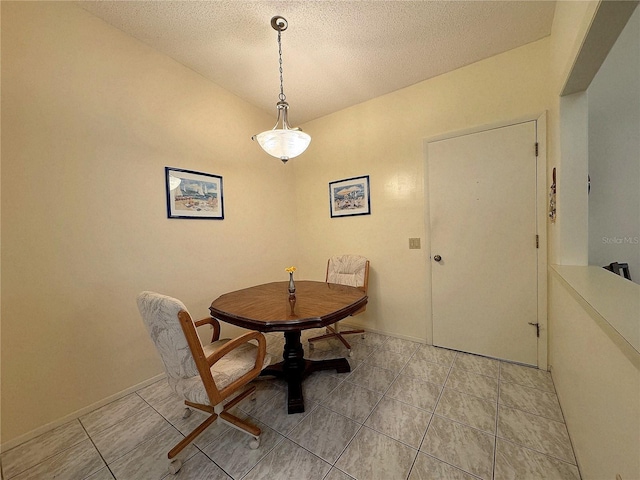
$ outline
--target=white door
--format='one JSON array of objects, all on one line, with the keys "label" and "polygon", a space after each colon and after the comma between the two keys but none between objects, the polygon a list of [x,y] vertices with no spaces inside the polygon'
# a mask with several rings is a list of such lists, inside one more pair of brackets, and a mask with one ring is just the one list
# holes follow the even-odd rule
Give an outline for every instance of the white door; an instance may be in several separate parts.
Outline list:
[{"label": "white door", "polygon": [[533,365],[537,365],[537,329],[537,295],[536,194],[536,122],[532,121],[428,143],[427,157],[430,211],[433,331],[434,345]]}]

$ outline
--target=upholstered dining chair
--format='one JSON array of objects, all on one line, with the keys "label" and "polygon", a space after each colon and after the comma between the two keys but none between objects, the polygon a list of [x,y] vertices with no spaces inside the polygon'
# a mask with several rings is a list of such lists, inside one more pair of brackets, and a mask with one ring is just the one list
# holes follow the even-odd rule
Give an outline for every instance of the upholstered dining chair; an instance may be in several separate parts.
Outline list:
[{"label": "upholstered dining chair", "polygon": [[[329,259],[327,264],[326,279],[326,283],[334,283],[356,287],[368,294],[369,261],[366,257],[358,255],[343,255],[339,256],[334,256]],[[325,335],[311,338],[308,340],[310,349],[313,349],[313,342],[331,338],[338,338],[347,349],[351,356],[351,346],[344,337],[344,335],[353,334],[361,334],[363,339],[365,330],[357,330],[339,331],[339,321],[332,326],[327,326]],[[366,304],[362,308],[351,315],[356,315],[366,311]]]},{"label": "upholstered dining chair", "polygon": [[[220,325],[216,319],[208,318],[194,322],[184,305],[178,299],[146,291],[138,295],[137,304],[144,323],[164,365],[169,386],[183,399],[186,406],[183,419],[191,415],[190,407],[209,413],[205,420],[168,452],[169,472],[175,475],[182,466],[182,460],[177,456],[217,419],[253,437],[249,444],[250,448],[255,449],[259,446],[261,432],[259,428],[231,414],[228,410],[255,391],[255,387],[247,387],[248,383],[259,375],[270,362],[270,355],[266,354],[266,339],[260,332],[250,332],[234,339],[219,339]],[[203,346],[195,328],[206,324],[213,325],[213,336],[211,342]],[[258,341],[256,346],[251,340]]]}]

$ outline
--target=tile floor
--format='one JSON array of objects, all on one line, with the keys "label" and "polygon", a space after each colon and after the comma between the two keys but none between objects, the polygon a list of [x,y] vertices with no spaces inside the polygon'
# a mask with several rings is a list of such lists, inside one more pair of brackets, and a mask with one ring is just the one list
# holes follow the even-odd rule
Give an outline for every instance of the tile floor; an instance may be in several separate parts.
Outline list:
[{"label": "tile floor", "polygon": [[[318,372],[304,382],[306,412],[288,416],[285,406],[286,392],[284,382],[266,378],[257,380],[257,400],[246,399],[236,407],[236,414],[249,418],[263,429],[261,445],[256,451],[249,448],[249,436],[215,422],[186,452],[188,459],[174,479],[246,479],[390,480],[455,479],[581,479],[550,373],[535,369],[368,332],[365,339],[352,335],[352,373]],[[2,454],[3,479],[152,480],[175,477],[167,474],[166,452],[204,418],[197,412],[184,421],[182,403],[162,380]],[[313,351],[304,346],[310,358],[322,359],[345,355],[346,351],[334,340],[318,342]],[[269,350],[279,360],[284,342],[280,334],[267,334]],[[304,332],[303,339],[319,334],[318,330]]]}]

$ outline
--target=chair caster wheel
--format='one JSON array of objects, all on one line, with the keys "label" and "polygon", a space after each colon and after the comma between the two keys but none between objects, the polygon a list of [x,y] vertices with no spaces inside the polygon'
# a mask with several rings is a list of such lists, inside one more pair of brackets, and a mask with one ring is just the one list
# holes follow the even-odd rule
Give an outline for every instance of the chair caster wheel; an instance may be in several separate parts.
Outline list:
[{"label": "chair caster wheel", "polygon": [[182,461],[178,459],[177,459],[170,461],[168,468],[168,472],[172,475],[174,475],[178,473],[182,466]]},{"label": "chair caster wheel", "polygon": [[185,419],[190,417],[192,412],[190,408],[186,407],[183,412],[182,418]]},{"label": "chair caster wheel", "polygon": [[260,438],[255,438],[250,441],[249,445],[252,450],[259,448],[260,444]]},{"label": "chair caster wheel", "polygon": [[365,338],[365,334],[363,334],[365,333],[361,334],[361,339],[364,340]]}]

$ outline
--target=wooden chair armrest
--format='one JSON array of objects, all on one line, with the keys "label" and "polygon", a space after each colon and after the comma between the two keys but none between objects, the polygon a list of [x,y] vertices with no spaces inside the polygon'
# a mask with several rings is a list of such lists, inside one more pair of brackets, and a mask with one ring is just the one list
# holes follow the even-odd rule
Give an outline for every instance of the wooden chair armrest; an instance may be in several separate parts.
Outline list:
[{"label": "wooden chair armrest", "polygon": [[226,343],[220,348],[207,357],[207,363],[211,366],[225,355],[239,346],[244,343],[248,343],[252,340],[258,340],[258,352],[253,370],[252,369],[218,392],[221,398],[225,398],[239,388],[258,376],[262,370],[266,353],[266,340],[263,334],[256,331],[251,331]]},{"label": "wooden chair armrest", "polygon": [[220,334],[220,325],[218,320],[212,317],[208,317],[201,320],[194,322],[195,326],[199,327],[203,325],[209,324],[213,327],[212,342],[219,340]]},{"label": "wooden chair armrest", "polygon": [[255,331],[251,331],[231,340],[218,349],[213,352],[207,357],[207,361],[210,367],[227,354],[244,343],[248,343],[252,340],[258,340],[258,354],[256,359],[255,366],[261,369],[266,355],[266,339],[262,333]]}]

